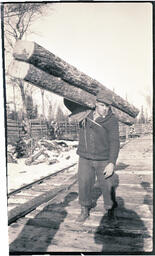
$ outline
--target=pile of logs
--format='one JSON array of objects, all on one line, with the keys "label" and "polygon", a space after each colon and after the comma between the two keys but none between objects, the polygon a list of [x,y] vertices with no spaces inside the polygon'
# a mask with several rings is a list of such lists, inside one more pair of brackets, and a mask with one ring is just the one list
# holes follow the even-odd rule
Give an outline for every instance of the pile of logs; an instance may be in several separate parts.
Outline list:
[{"label": "pile of logs", "polygon": [[24,158],[25,160],[25,164],[28,165],[36,165],[41,163],[45,163],[50,165],[56,163],[60,162],[62,159],[66,160],[70,159],[70,150],[74,149],[74,144],[70,145],[64,141],[63,140],[59,141],[55,140],[51,141],[52,140],[41,139],[38,141],[33,141],[28,139],[24,140],[26,146],[28,147],[28,145],[31,141],[31,145],[33,144],[32,148],[27,152],[27,155],[22,156],[18,156],[17,147],[10,144],[8,144],[7,149],[7,163],[18,163],[18,159],[20,158]]},{"label": "pile of logs", "polygon": [[91,78],[78,70],[41,46],[34,42],[24,41],[18,41],[15,46],[13,55],[14,59],[10,66],[8,71],[11,76],[22,79],[38,87],[49,91],[57,94],[88,109],[94,109],[95,107],[96,97],[97,93],[101,91],[110,96],[112,103],[112,110],[118,118],[120,122],[130,125],[134,123],[134,119],[137,115],[139,111],[134,106],[130,104],[122,98],[104,86],[94,79]]},{"label": "pile of logs", "polygon": [[9,145],[7,147],[7,163],[17,163],[16,155],[15,146]]},{"label": "pile of logs", "polygon": [[42,163],[46,163],[50,165],[56,163],[60,162],[60,159],[67,160],[70,158],[69,153],[69,149],[70,151],[71,147],[67,145],[64,141],[61,141],[57,142],[56,140],[52,141],[50,140],[42,139],[37,142],[37,143],[34,151],[29,156],[25,161],[25,164],[28,165],[34,165]]}]

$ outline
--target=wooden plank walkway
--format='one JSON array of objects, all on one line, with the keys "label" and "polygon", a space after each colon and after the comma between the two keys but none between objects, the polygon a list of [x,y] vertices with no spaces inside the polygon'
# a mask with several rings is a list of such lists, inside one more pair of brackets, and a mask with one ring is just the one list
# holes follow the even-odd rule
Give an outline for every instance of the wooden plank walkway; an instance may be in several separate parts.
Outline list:
[{"label": "wooden plank walkway", "polygon": [[153,215],[152,211],[153,203],[153,193],[152,189],[153,185],[152,158],[152,136],[148,135],[140,138],[136,138],[132,140],[121,150],[117,164],[116,172],[117,182],[117,198],[119,205],[116,212],[117,218],[117,223],[109,223],[103,208],[103,200],[98,187],[94,187],[94,198],[96,201],[96,207],[91,210],[90,217],[84,223],[80,224],[75,221],[80,211],[80,207],[78,203],[78,189],[77,184],[64,194],[52,200],[45,205],[41,206],[33,213],[28,214],[26,217],[13,224],[9,227],[10,245],[10,252],[62,252],[67,254],[67,252],[96,252],[129,253],[152,252],[153,248],[152,236],[153,220]]}]

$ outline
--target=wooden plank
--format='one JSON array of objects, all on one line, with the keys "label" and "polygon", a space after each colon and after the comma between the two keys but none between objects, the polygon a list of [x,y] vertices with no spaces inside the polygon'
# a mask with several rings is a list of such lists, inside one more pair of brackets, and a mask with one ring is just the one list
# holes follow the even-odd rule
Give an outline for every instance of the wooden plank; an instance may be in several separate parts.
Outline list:
[{"label": "wooden plank", "polygon": [[[79,251],[90,252],[88,251],[94,252],[98,251],[107,252],[126,252],[145,251],[149,249],[147,248],[150,248],[152,244],[152,240],[149,235],[143,237],[143,235],[141,234],[135,234],[131,233],[127,235],[126,234],[126,233],[120,230],[120,231],[116,229],[113,232],[109,232],[109,230],[103,230],[103,235],[101,232],[97,232],[93,234],[71,231],[68,230],[67,235],[63,230],[58,232],[57,232],[54,238],[54,241],[51,241],[51,245],[53,244],[59,246],[59,251],[61,251],[61,246],[65,248],[65,245],[74,247],[79,249]],[[144,237],[145,239],[145,247],[144,244]]]},{"label": "wooden plank", "polygon": [[42,194],[41,196],[38,196],[31,200],[12,210],[8,213],[8,223],[9,225],[13,222],[20,217],[24,216],[31,211],[41,204],[50,200],[54,197],[59,193],[63,191],[68,187],[69,188],[77,181],[76,176],[75,174],[72,178],[71,176],[71,180],[68,180],[67,184],[63,183],[64,184],[60,186],[55,188],[52,190]]},{"label": "wooden plank", "polygon": [[14,134],[19,133],[19,130],[7,130],[7,133],[9,133],[12,134],[10,133]]},{"label": "wooden plank", "polygon": [[36,127],[32,127],[31,130],[32,131],[37,131],[35,132],[39,131],[37,132],[43,131],[47,131],[47,128]]},{"label": "wooden plank", "polygon": [[[15,227],[12,227],[12,231],[11,235],[15,236],[14,237],[14,241],[10,244],[9,249],[10,253],[14,255],[18,255],[20,254],[21,256],[27,254],[27,252],[31,255],[37,254],[37,252],[43,252],[43,255],[48,246],[50,239],[48,238],[52,236],[52,229],[50,234],[50,229],[41,227],[37,227],[37,229],[34,229],[34,226],[27,225],[27,223],[26,223],[22,225],[17,223]],[[15,232],[16,229],[16,233],[14,235],[13,231]],[[19,228],[22,227],[21,229]],[[17,225],[17,229],[16,227]]]},{"label": "wooden plank", "polygon": [[8,134],[7,132],[7,137],[10,136],[11,137],[16,136],[14,137],[19,137],[19,132],[12,132],[10,130]]},{"label": "wooden plank", "polygon": [[[115,228],[115,226],[111,225],[110,224],[107,220],[106,216],[101,214],[103,212],[101,211],[100,210],[100,215],[96,215],[95,212],[90,212],[90,216],[81,226],[75,221],[79,213],[70,209],[70,212],[67,211],[67,215],[63,222],[63,224],[64,224],[62,228],[67,228],[77,232],[77,231],[84,232],[95,233],[96,229],[100,226],[104,228],[108,228],[112,232]],[[135,234],[140,234],[140,233],[153,235],[152,234],[153,224],[153,219],[146,218],[140,220],[142,221],[138,221],[138,219],[122,217],[123,216],[117,216],[117,227],[125,232],[126,232],[126,234],[131,232]],[[38,219],[41,221],[37,215],[36,219]],[[44,224],[44,219],[43,221],[43,226]],[[140,224],[143,222],[143,225]]]},{"label": "wooden plank", "polygon": [[47,129],[47,126],[46,126],[34,125],[36,126],[31,126],[31,129]]},{"label": "wooden plank", "polygon": [[34,127],[42,127],[42,124],[38,124],[40,123],[36,124],[38,123],[34,124],[31,124],[31,128]]},{"label": "wooden plank", "polygon": [[[98,241],[103,241],[99,244],[103,245],[108,243],[109,247],[115,252],[124,251],[128,251],[132,250],[132,252],[138,250],[146,251],[152,249],[152,236],[151,238],[152,232],[151,233],[152,225],[152,215],[144,221],[143,217],[145,217],[141,209],[138,213],[130,209],[125,209],[124,207],[119,210],[117,214],[118,218],[118,226],[116,227],[112,226],[111,224],[105,223],[105,217],[102,218],[102,210],[100,205],[99,216],[93,216],[97,213],[95,208],[91,213],[90,220],[86,220],[82,225],[82,227],[73,221],[76,219],[78,213],[77,208],[73,208],[73,203],[75,206],[77,202],[74,201],[71,206],[64,209],[69,213],[61,225],[61,229],[58,236],[54,237],[57,239],[57,246],[64,247],[65,241],[61,237],[61,232],[64,232],[71,242],[67,245],[78,247],[82,250],[89,251],[91,247],[89,246],[93,246],[93,251],[96,251],[96,238],[94,243],[93,237],[95,238],[97,232],[99,231],[97,238]],[[68,233],[69,230],[73,231],[76,237],[76,241],[79,241],[79,243],[74,244],[74,235]],[[80,234],[83,232],[86,236],[80,238],[76,232]],[[86,240],[87,236],[87,240],[86,247],[82,247],[85,245],[81,242]],[[90,239],[89,234],[92,234],[92,242]],[[96,218],[96,226],[92,227],[95,221]],[[134,246],[130,247],[133,242]],[[146,208],[146,215],[148,210]],[[52,243],[50,247],[52,249]],[[72,213],[75,209],[74,214]],[[68,208],[70,211],[68,212]],[[103,208],[103,202],[102,205]]]},{"label": "wooden plank", "polygon": [[7,123],[7,129],[9,127],[14,128],[18,128],[19,126],[17,124]]},{"label": "wooden plank", "polygon": [[[71,200],[65,200],[65,196],[71,191],[77,194],[78,188],[77,184],[72,187],[72,190],[66,190],[60,197],[60,194],[55,198],[38,210],[26,222],[22,229],[18,223],[14,223],[15,227],[12,231],[11,235],[17,238],[10,246],[11,252],[20,251],[24,251],[28,252],[31,247],[31,252],[37,252],[39,247],[40,252],[62,252],[63,254],[69,252],[86,252],[99,252],[99,254],[114,253],[114,254],[125,253],[122,255],[131,254],[144,254],[144,252],[152,252],[153,248],[152,232],[153,224],[153,205],[149,203],[153,193],[153,187],[151,179],[152,177],[152,171],[149,169],[143,172],[141,167],[139,172],[133,173],[134,167],[137,160],[134,157],[131,162],[131,165],[123,169],[124,165],[122,163],[122,170],[116,172],[119,176],[119,185],[116,191],[118,206],[116,210],[117,221],[116,223],[107,221],[106,213],[103,206],[103,199],[101,195],[98,199],[96,207],[91,210],[89,219],[83,223],[79,223],[75,221],[80,211],[80,205],[76,196]],[[128,151],[121,150],[122,158],[125,153],[130,159],[132,152]],[[138,144],[145,149],[148,144],[148,141],[142,138],[143,144]],[[63,176],[61,176],[57,181],[55,175],[54,183],[61,181]],[[134,139],[132,143],[135,150],[134,144],[138,143]],[[121,183],[120,179],[124,179],[125,183]],[[130,149],[129,144],[126,145]]]},{"label": "wooden plank", "polygon": [[18,127],[12,127],[8,126],[7,129],[8,133],[10,131],[14,132],[15,130],[15,132],[20,130],[19,129]]},{"label": "wooden plank", "polygon": [[17,121],[12,119],[7,118],[7,122],[14,123],[18,122]]},{"label": "wooden plank", "polygon": [[[122,174],[120,172],[118,176],[119,176],[118,181],[120,185],[122,185],[127,184],[125,185],[132,184],[139,184],[143,182],[147,182],[151,184],[152,184],[152,177],[151,175],[139,174],[140,175],[136,174],[131,173],[133,172],[129,173],[122,173],[124,172],[126,172],[122,170],[122,171],[121,170]],[[118,174],[117,170],[116,173],[117,174]]]},{"label": "wooden plank", "polygon": [[33,125],[34,124],[46,124],[44,120],[38,119],[30,119],[30,123]]},{"label": "wooden plank", "polygon": [[136,117],[139,111],[139,110],[119,96],[94,79],[91,78],[78,70],[50,52],[36,43],[22,40],[17,42],[15,46],[13,54],[16,59],[28,62],[32,64],[46,72],[50,74],[61,78],[68,83],[91,93],[95,95],[102,90],[106,95],[110,95],[112,100],[112,105],[117,108],[125,112],[133,117]]},{"label": "wooden plank", "polygon": [[[119,218],[124,218],[130,221],[131,219],[135,219],[140,218],[144,220],[147,219],[152,221],[153,220],[153,216],[151,210],[152,212],[151,205],[145,204],[142,203],[138,205],[138,202],[132,203],[130,200],[130,204],[128,200],[122,197],[121,196],[121,200],[123,200],[123,206],[120,205],[120,198],[118,195],[117,199],[119,206],[116,210],[116,216]],[[97,206],[92,210],[95,211],[91,214],[98,216],[98,215],[101,216],[101,213],[102,211],[104,215],[104,212],[103,199],[102,202],[97,201]],[[136,216],[138,217],[135,217]]]},{"label": "wooden plank", "polygon": [[[23,62],[14,60],[10,65],[9,68],[9,74],[14,77],[19,78],[31,83],[40,88],[50,91],[70,100],[79,104],[87,108],[94,109],[95,107],[96,97],[90,93],[82,90],[81,88],[78,88],[70,85],[66,82],[47,73],[41,70],[30,64]],[[115,114],[119,121],[130,125],[134,123],[134,118],[129,116],[129,115],[116,108],[112,108],[112,110]]]},{"label": "wooden plank", "polygon": [[126,192],[127,194],[130,193],[128,194],[132,193],[132,194],[136,193],[140,193],[144,195],[146,194],[146,191],[148,195],[152,196],[153,194],[153,188],[151,188],[149,184],[146,184],[146,190],[144,190],[143,186],[139,184],[119,184],[121,185],[117,187],[117,189],[121,189],[121,191],[125,193]]}]

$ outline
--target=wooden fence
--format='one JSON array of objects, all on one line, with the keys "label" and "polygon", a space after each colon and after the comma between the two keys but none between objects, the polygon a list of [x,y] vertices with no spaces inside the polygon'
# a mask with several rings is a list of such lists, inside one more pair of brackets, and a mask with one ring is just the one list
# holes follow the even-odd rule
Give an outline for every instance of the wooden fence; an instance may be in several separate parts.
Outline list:
[{"label": "wooden fence", "polygon": [[[26,136],[27,132],[25,123],[17,121],[9,119],[8,118],[6,127],[7,135],[7,142],[9,143],[13,143],[17,141],[20,137],[22,137]],[[46,122],[44,122],[38,119],[33,119],[35,120],[30,120],[31,128],[31,136],[34,137],[40,138],[45,137],[47,138],[48,136],[48,128]]]},{"label": "wooden fence", "polygon": [[[78,123],[60,122],[53,122],[50,126],[48,122],[37,119],[34,119],[30,121],[31,125],[31,136],[34,138],[42,139],[40,138],[52,139],[56,138],[60,139],[73,140],[78,140],[79,127]],[[135,124],[132,126],[128,126],[121,123],[119,123],[120,139],[123,140],[128,138],[129,137],[140,136],[140,135],[148,133],[152,133],[152,128],[151,124]],[[10,143],[14,143],[21,137],[22,137],[26,136],[27,132],[26,131],[26,126],[22,123],[14,120],[8,119],[7,121],[7,125],[6,129],[7,133],[7,142]]]}]

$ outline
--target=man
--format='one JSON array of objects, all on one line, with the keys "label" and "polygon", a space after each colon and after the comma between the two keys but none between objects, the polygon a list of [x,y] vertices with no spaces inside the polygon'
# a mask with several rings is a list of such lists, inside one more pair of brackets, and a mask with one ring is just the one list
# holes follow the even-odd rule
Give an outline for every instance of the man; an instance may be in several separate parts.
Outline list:
[{"label": "man", "polygon": [[119,130],[118,121],[114,115],[111,110],[111,99],[106,95],[101,92],[97,94],[96,103],[96,107],[94,111],[88,111],[86,116],[80,123],[79,143],[77,153],[79,156],[78,177],[79,189],[79,202],[81,206],[81,213],[78,217],[77,221],[82,222],[86,220],[89,216],[90,209],[92,208],[92,194],[96,176],[97,176],[98,183],[102,192],[104,201],[104,208],[108,211],[108,215],[110,218],[114,216],[114,209],[118,206],[115,198],[114,177],[114,169],[115,165],[118,155],[120,146],[119,137]]}]

